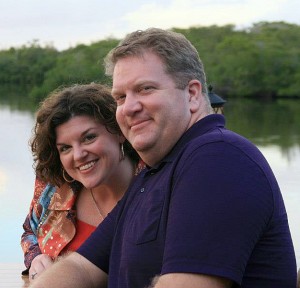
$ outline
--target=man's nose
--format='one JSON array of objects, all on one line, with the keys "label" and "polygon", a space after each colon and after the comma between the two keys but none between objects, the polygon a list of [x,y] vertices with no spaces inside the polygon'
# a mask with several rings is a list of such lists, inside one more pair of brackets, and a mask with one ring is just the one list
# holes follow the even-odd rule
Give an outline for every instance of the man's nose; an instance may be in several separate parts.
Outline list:
[{"label": "man's nose", "polygon": [[140,101],[139,96],[133,93],[128,93],[130,94],[127,94],[124,102],[121,108],[122,110],[122,114],[126,116],[131,116],[138,111],[140,111],[142,108],[141,102]]}]

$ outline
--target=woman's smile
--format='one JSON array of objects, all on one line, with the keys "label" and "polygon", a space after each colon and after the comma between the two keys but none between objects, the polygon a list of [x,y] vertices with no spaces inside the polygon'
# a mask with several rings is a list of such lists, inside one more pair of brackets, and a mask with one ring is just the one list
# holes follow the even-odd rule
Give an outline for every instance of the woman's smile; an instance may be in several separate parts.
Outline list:
[{"label": "woman's smile", "polygon": [[94,166],[97,161],[92,161],[84,165],[78,167],[79,170],[82,171],[86,170]]}]

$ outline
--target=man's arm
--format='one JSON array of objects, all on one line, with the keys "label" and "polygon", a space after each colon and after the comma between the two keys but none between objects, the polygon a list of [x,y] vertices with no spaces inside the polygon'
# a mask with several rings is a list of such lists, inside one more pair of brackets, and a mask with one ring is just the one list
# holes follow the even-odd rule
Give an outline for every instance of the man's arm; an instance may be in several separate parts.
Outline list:
[{"label": "man's arm", "polygon": [[224,278],[219,277],[200,274],[184,273],[172,273],[168,274],[155,278],[151,287],[156,288],[165,288],[169,287],[176,288],[183,288],[181,287],[188,288],[228,288],[232,287],[232,281]]},{"label": "man's arm", "polygon": [[54,288],[52,287],[61,288],[69,288],[91,287],[103,288],[107,287],[107,274],[85,258],[79,254],[74,252],[67,256],[56,263],[48,269],[39,277],[32,282],[31,288]]}]

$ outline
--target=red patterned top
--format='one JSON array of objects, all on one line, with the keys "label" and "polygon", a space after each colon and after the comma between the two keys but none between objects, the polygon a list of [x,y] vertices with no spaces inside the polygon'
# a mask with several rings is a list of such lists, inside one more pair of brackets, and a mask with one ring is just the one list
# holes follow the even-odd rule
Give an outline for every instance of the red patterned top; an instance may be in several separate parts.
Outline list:
[{"label": "red patterned top", "polygon": [[96,226],[91,225],[78,219],[77,218],[76,229],[76,233],[74,237],[68,245],[63,249],[62,253],[69,251],[76,251],[80,246],[90,235],[96,228]]}]

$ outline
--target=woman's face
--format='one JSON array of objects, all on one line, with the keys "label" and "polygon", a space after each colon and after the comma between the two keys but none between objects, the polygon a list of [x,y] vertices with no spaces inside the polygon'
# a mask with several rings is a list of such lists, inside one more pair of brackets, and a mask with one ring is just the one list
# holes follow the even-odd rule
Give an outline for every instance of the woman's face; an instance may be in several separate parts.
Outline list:
[{"label": "woman's face", "polygon": [[74,179],[82,183],[87,188],[94,188],[102,184],[109,184],[114,182],[119,172],[120,152],[120,144],[124,141],[124,137],[108,132],[104,125],[101,124],[91,117],[87,116],[76,116],[56,128],[56,147],[57,147],[62,165],[66,172]]}]

